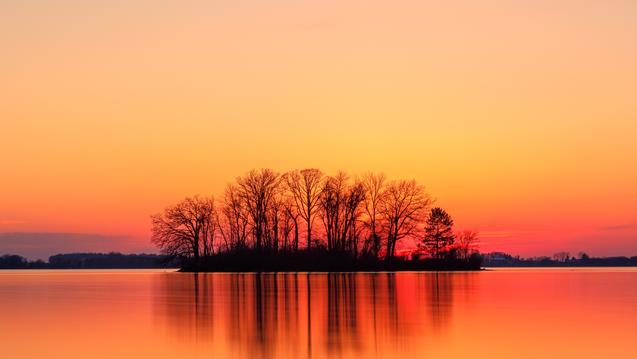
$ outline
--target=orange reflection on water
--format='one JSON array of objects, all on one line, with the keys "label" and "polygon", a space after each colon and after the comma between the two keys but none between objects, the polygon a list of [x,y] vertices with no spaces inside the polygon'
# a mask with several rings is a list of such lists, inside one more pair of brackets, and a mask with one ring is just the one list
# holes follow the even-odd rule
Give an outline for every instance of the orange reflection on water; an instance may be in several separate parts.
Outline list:
[{"label": "orange reflection on water", "polygon": [[157,278],[158,317],[164,318],[171,335],[215,348],[226,348],[233,356],[251,358],[287,357],[291,358],[369,356],[411,351],[437,335],[452,318],[454,284],[466,288],[477,273],[403,274],[384,273],[378,274],[355,274],[351,273],[305,274],[202,274],[166,275]]},{"label": "orange reflection on water", "polygon": [[581,270],[504,270],[466,273],[194,274],[155,271],[0,271],[0,342],[3,356],[14,358],[114,358],[391,358],[414,357],[447,358],[628,357],[632,352],[637,316],[637,269],[593,269]]}]

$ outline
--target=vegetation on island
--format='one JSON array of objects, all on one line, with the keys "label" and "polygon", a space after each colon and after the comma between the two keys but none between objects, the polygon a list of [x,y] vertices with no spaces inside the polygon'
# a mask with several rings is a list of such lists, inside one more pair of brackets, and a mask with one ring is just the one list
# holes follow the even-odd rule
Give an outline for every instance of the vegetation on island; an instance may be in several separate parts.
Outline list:
[{"label": "vegetation on island", "polygon": [[193,196],[168,207],[161,213],[151,216],[151,240],[166,255],[181,259],[185,271],[285,271],[443,269],[480,269],[480,258],[477,252],[477,232],[468,230],[454,233],[452,217],[442,208],[434,206],[435,201],[416,180],[389,180],[382,174],[369,173],[359,177],[352,177],[343,172],[328,176],[318,169],[295,170],[281,174],[270,169],[250,170],[229,184],[220,198]]}]

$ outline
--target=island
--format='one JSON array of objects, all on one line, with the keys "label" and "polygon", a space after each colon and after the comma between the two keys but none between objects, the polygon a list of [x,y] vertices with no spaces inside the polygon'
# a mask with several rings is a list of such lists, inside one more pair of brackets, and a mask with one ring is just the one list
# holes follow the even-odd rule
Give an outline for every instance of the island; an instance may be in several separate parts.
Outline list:
[{"label": "island", "polygon": [[436,205],[434,198],[415,180],[388,180],[384,174],[367,173],[360,176],[351,176],[342,171],[330,176],[315,168],[292,170],[282,174],[267,168],[247,172],[228,185],[221,197],[192,196],[169,206],[151,217],[151,240],[165,256],[179,259],[182,271],[202,272],[351,271],[448,270],[480,270],[481,260],[477,246],[478,232],[471,230],[454,230],[454,221],[446,210]]}]

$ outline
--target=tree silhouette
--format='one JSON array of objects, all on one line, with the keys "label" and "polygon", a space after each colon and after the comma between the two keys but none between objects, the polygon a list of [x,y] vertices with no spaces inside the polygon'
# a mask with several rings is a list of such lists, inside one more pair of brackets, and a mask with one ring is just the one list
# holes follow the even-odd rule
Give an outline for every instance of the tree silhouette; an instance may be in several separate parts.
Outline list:
[{"label": "tree silhouette", "polygon": [[298,219],[300,215],[295,204],[294,200],[289,196],[284,199],[283,206],[285,214],[285,224],[286,226],[284,230],[286,234],[285,235],[286,247],[288,247],[287,241],[289,236],[289,233],[292,229],[294,232],[293,243],[288,246],[293,247],[296,252],[299,248],[299,226]]},{"label": "tree silhouette", "polygon": [[271,169],[262,169],[260,170],[252,170],[243,177],[237,177],[237,184],[239,191],[239,195],[243,201],[251,222],[255,243],[255,247],[258,251],[262,249],[264,236],[267,236],[268,224],[268,211],[274,202],[280,180],[279,175]]},{"label": "tree silhouette", "polygon": [[286,173],[284,176],[285,181],[295,203],[297,211],[301,217],[306,221],[307,229],[307,249],[311,248],[312,236],[312,227],[315,215],[319,209],[319,202],[323,185],[323,181],[324,175],[319,169],[304,169],[300,171],[296,170]]},{"label": "tree silhouette", "polygon": [[381,236],[379,232],[380,222],[381,219],[380,208],[384,193],[385,185],[385,174],[378,174],[368,173],[363,176],[362,184],[365,191],[364,206],[365,214],[367,218],[364,223],[368,231],[368,235],[365,242],[364,252],[374,257],[377,257],[380,251],[381,241]]},{"label": "tree silhouette", "polygon": [[570,255],[570,253],[568,252],[558,252],[553,255],[553,259],[556,261],[561,262],[565,262],[569,259]]},{"label": "tree silhouette", "polygon": [[454,243],[453,227],[453,221],[449,214],[443,209],[439,207],[434,208],[432,208],[426,220],[425,233],[424,237],[421,243],[421,247],[425,249],[433,258],[441,258],[441,255],[447,247]]},{"label": "tree silhouette", "polygon": [[[290,267],[346,269],[357,263],[364,263],[369,269],[385,269],[407,258],[395,260],[397,244],[403,239],[420,240],[420,245],[437,258],[454,241],[451,232],[452,219],[441,208],[434,208],[427,218],[427,210],[434,201],[416,181],[398,180],[386,182],[383,174],[368,174],[362,177],[351,177],[343,171],[333,176],[326,176],[317,169],[294,170],[281,175],[270,169],[250,170],[227,186],[217,207],[212,197],[189,197],[151,217],[152,242],[158,246],[163,253],[188,259],[182,263],[190,270],[212,265],[216,268],[244,268],[241,263],[250,263],[250,268],[286,268]],[[475,242],[475,232],[465,231],[458,235],[460,245],[454,253],[462,255],[462,260],[467,263]],[[299,234],[301,226],[305,226],[307,247],[299,249]],[[314,223],[317,218],[322,223],[321,227]],[[323,266],[311,267],[321,261]]]},{"label": "tree silhouette", "polygon": [[463,230],[455,234],[455,241],[458,247],[460,253],[460,257],[467,260],[474,251],[475,253],[478,240],[478,232],[471,230]]},{"label": "tree silhouette", "polygon": [[349,184],[349,177],[343,172],[339,172],[336,176],[328,177],[325,181],[321,194],[320,201],[321,207],[320,216],[324,226],[326,237],[328,250],[347,251],[356,253],[358,248],[358,232],[356,226],[361,213],[360,208],[365,196],[365,192],[363,186],[360,182]]},{"label": "tree silhouette", "polygon": [[246,207],[242,198],[236,185],[231,184],[226,187],[225,192],[219,229],[227,251],[234,251],[238,249],[242,249],[247,247],[248,228],[249,218]]},{"label": "tree silhouette", "polygon": [[163,213],[151,216],[152,225],[151,230],[151,241],[160,248],[162,252],[169,255],[193,258],[195,262],[199,262],[199,257],[211,255],[215,245],[214,238],[216,229],[214,199],[210,197],[196,197],[188,197],[182,201],[165,209]]},{"label": "tree silhouette", "polygon": [[402,180],[400,181],[392,181],[387,186],[381,201],[381,211],[385,227],[386,241],[386,251],[385,258],[390,259],[394,257],[395,249],[397,241],[403,238],[416,234],[424,211],[432,203],[432,199],[425,193],[423,187],[417,184],[415,180],[408,181]]}]

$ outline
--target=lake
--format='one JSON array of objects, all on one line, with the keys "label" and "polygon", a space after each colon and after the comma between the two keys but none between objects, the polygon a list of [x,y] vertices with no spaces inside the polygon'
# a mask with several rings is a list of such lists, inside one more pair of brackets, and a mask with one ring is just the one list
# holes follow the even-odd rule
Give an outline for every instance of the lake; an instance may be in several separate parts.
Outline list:
[{"label": "lake", "polygon": [[0,271],[0,351],[5,358],[355,358],[597,358],[632,357],[637,336],[637,268],[559,269],[501,269],[476,272],[426,273],[236,274],[197,274],[158,270],[100,270]]}]

